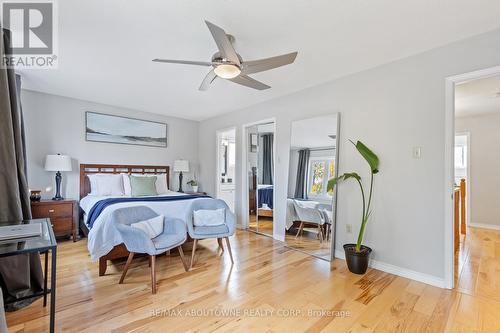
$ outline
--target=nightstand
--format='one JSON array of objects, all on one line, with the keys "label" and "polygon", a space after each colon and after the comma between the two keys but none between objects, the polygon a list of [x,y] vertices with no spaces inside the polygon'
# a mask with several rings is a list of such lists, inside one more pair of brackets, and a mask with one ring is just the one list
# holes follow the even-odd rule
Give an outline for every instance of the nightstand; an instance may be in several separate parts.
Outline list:
[{"label": "nightstand", "polygon": [[52,200],[44,200],[37,202],[31,202],[32,219],[43,218],[50,218],[55,236],[66,236],[71,235],[74,242],[77,240],[78,212],[78,204],[76,200],[62,200],[58,201]]}]

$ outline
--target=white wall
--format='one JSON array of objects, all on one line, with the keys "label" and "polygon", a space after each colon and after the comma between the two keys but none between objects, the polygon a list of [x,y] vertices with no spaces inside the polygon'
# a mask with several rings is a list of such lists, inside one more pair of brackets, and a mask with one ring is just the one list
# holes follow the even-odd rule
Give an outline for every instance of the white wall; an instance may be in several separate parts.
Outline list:
[{"label": "white wall", "polygon": [[[54,173],[44,171],[43,167],[45,155],[59,153],[67,154],[73,158],[73,172],[63,173],[63,197],[79,199],[79,163],[162,165],[173,165],[174,160],[180,158],[188,159],[194,169],[198,168],[198,122],[191,121],[168,117],[150,113],[120,108],[52,95],[22,90],[22,103],[25,120],[25,125],[27,142],[28,180],[30,188],[43,190],[43,198],[52,198],[55,184]],[[106,143],[90,142],[85,141],[85,111],[92,111],[149,120],[159,121],[168,123],[168,148],[163,148]],[[178,177],[172,173],[171,188],[176,190],[178,186]],[[191,178],[191,174],[184,176],[184,185]]]},{"label": "white wall", "polygon": [[470,178],[469,185],[470,193],[471,219],[469,222],[473,224],[482,224],[500,227],[500,193],[499,189],[500,179],[500,158],[499,154],[500,136],[500,112],[487,115],[482,115],[470,117],[457,118],[455,122],[456,128],[456,132],[470,132],[470,145],[469,149],[470,159]]},{"label": "white wall", "polygon": [[[215,171],[216,159],[215,134],[216,130],[272,117],[276,118],[275,227],[274,231],[276,239],[283,239],[284,231],[290,144],[290,125],[293,120],[341,112],[339,172],[356,170],[367,176],[367,167],[347,139],[359,139],[365,142],[379,155],[381,162],[381,171],[376,180],[375,188],[374,211],[366,233],[365,242],[374,249],[373,258],[386,267],[392,267],[393,271],[405,270],[406,274],[438,285],[444,281],[444,213],[445,81],[446,77],[500,65],[500,30],[488,33],[327,83],[225,115],[204,121],[200,124],[199,145],[200,159],[205,165],[200,178],[209,185]],[[341,249],[341,244],[355,240],[355,234],[346,234],[345,224],[352,224],[356,233],[359,226],[361,204],[356,184],[346,183],[339,187],[337,237],[336,248]],[[237,209],[239,222],[246,212],[241,208],[243,195],[241,174],[237,173]],[[422,159],[412,159],[412,150],[414,146],[422,147]],[[240,172],[242,167],[241,150],[237,153]],[[237,139],[241,148],[241,126],[238,128]],[[205,189],[214,194],[213,185]]]}]

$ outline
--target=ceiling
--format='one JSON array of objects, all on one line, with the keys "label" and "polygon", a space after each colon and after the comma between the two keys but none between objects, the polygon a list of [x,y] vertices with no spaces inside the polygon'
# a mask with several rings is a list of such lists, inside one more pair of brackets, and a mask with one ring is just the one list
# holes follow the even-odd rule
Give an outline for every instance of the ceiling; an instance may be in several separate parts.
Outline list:
[{"label": "ceiling", "polygon": [[336,136],[337,128],[337,114],[311,118],[292,122],[291,129],[291,149],[310,148],[319,148],[332,147],[336,146],[336,139],[332,138],[332,136]]},{"label": "ceiling", "polygon": [[[111,0],[58,0],[59,20],[59,68],[55,70],[23,70],[23,88],[123,107],[196,120],[202,120],[297,91],[340,77],[491,30],[500,28],[500,0],[409,0],[405,1],[383,0],[372,1],[318,0],[273,1],[265,0],[244,1],[228,0],[165,0],[135,1]],[[216,46],[204,22],[205,19],[217,24],[236,37],[235,48],[245,61],[298,51],[297,61],[291,65],[252,76],[273,87],[269,90],[257,91],[220,79],[209,91],[201,92],[197,89],[209,69],[202,67],[152,63],[153,58],[183,59],[208,61],[216,50]]]},{"label": "ceiling", "polygon": [[500,76],[495,76],[487,78],[480,79],[467,82],[457,86],[455,92],[455,112],[457,117],[462,117],[486,114],[497,112],[500,112]]}]

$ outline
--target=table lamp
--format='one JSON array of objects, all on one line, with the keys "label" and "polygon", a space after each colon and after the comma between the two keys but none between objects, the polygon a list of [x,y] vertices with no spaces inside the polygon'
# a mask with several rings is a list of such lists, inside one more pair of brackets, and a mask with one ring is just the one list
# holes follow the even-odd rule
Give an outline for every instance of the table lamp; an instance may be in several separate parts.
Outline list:
[{"label": "table lamp", "polygon": [[61,172],[67,172],[72,171],[71,157],[64,155],[58,154],[56,155],[47,155],[45,161],[45,170],[47,171],[56,172],[55,181],[56,179],[56,193],[52,200],[65,200],[61,195],[61,181],[62,179]]},{"label": "table lamp", "polygon": [[179,172],[179,187],[178,192],[183,192],[182,186],[183,172],[189,172],[189,162],[186,160],[175,160],[174,163],[174,172]]}]

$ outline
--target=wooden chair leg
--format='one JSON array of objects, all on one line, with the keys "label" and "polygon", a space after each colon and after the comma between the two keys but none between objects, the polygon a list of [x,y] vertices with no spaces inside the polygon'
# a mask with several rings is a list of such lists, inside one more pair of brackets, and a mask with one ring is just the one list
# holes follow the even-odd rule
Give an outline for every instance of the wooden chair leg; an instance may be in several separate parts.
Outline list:
[{"label": "wooden chair leg", "polygon": [[183,265],[186,272],[189,271],[189,268],[185,260],[184,252],[183,251],[182,246],[178,246],[178,249],[180,257],[181,260]]},{"label": "wooden chair leg", "polygon": [[298,238],[299,234],[301,233],[303,228],[304,222],[301,222],[297,233],[295,238]]},{"label": "wooden chair leg", "polygon": [[219,247],[219,248],[221,251],[220,255],[222,255],[224,251],[223,243],[221,238],[217,238],[218,243]]},{"label": "wooden chair leg", "polygon": [[234,264],[233,255],[232,257],[232,252],[229,239],[228,237],[225,237],[226,242],[229,255],[230,255],[231,263]]},{"label": "wooden chair leg", "polygon": [[318,224],[318,230],[319,240],[321,244],[323,241],[323,233],[322,226]]},{"label": "wooden chair leg", "polygon": [[99,257],[99,276],[104,276],[106,272],[107,268],[107,260],[101,257],[100,259]]},{"label": "wooden chair leg", "polygon": [[156,294],[157,289],[156,282],[156,256],[154,255],[152,256],[151,257],[151,276],[152,290],[152,294]]},{"label": "wooden chair leg", "polygon": [[130,252],[127,260],[123,271],[121,277],[119,281],[119,284],[122,284],[123,282],[130,265],[134,256],[134,253],[132,252]]},{"label": "wooden chair leg", "polygon": [[195,253],[198,239],[194,239],[193,244],[191,260],[190,265],[190,269],[192,269],[194,263]]}]

